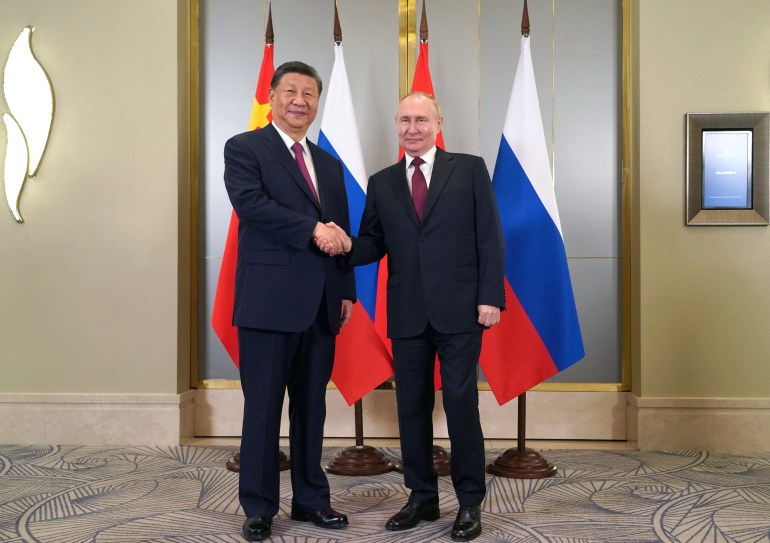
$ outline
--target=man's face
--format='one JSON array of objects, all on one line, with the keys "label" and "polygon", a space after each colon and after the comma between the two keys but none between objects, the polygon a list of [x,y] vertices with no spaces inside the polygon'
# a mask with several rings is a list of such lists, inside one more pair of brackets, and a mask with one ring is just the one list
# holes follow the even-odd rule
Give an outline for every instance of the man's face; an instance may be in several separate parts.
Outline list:
[{"label": "man's face", "polygon": [[319,96],[317,82],[312,77],[296,73],[286,73],[275,88],[269,91],[269,102],[272,109],[273,122],[296,141],[304,137],[309,127],[317,115]]},{"label": "man's face", "polygon": [[438,116],[433,102],[427,97],[419,95],[412,95],[407,97],[399,104],[396,115],[397,131],[400,145],[409,156],[416,157],[422,155],[434,146],[440,129],[443,118]]}]

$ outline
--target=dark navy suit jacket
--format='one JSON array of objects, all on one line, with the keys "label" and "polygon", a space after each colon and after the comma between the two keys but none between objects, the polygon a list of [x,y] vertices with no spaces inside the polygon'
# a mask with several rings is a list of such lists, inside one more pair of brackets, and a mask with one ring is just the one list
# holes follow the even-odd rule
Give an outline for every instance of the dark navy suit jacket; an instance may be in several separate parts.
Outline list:
[{"label": "dark navy suit jacket", "polygon": [[264,128],[239,134],[227,141],[224,152],[225,162],[224,180],[231,203],[239,219],[238,251],[233,324],[244,327],[286,332],[304,331],[314,322],[324,292],[326,296],[330,331],[338,334],[340,327],[341,300],[356,298],[354,274],[334,259],[317,249],[311,239],[316,223],[332,221],[350,233],[348,205],[341,162],[308,140],[318,183],[320,203],[313,196],[292,155],[271,123]]},{"label": "dark navy suit jacket", "polygon": [[489,305],[504,308],[504,246],[497,206],[487,169],[481,157],[463,154],[449,153],[437,149],[421,224],[414,209],[406,177],[405,159],[373,175],[369,180],[365,207],[358,236],[346,261],[352,265],[361,265],[378,260],[388,254],[387,308],[388,336],[394,339],[412,337],[423,333],[428,322],[440,333],[468,333],[483,330],[477,321],[477,305]]}]

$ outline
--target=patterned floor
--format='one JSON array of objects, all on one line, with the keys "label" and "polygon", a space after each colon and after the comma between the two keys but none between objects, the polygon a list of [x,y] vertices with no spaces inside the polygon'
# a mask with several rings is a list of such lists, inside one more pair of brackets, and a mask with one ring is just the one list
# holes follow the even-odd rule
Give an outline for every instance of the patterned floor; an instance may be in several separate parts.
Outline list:
[{"label": "patterned floor", "polygon": [[[671,453],[624,451],[554,450],[542,454],[560,469],[555,477],[537,480],[518,480],[488,476],[488,495],[483,507],[483,533],[475,542],[567,543],[706,542],[770,543],[770,454],[725,454],[698,452]],[[85,543],[178,543],[243,542],[239,534],[243,517],[237,499],[237,476],[223,468],[235,449],[228,447],[20,447],[0,445],[0,542]],[[313,543],[353,542],[368,543],[450,541],[449,535],[457,504],[448,478],[441,477],[441,519],[409,531],[393,533],[382,529],[387,518],[402,506],[408,496],[398,472],[372,477],[330,476],[334,506],[349,515],[352,523],[346,530],[330,531],[288,520],[291,490],[287,471],[282,473],[282,510],[273,525],[274,542]],[[341,449],[326,448],[326,462]],[[397,459],[399,449],[389,448],[383,451]],[[488,451],[488,461],[493,461],[502,451]]]}]

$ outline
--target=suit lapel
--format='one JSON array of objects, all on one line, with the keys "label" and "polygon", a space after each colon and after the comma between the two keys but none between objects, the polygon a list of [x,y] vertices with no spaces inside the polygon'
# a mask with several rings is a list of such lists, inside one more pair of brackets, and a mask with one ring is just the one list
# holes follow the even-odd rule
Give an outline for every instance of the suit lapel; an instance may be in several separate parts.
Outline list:
[{"label": "suit lapel", "polygon": [[[263,135],[268,143],[268,147],[285,169],[292,179],[306,195],[320,210],[320,204],[311,191],[297,164],[292,152],[286,146],[280,135],[271,123],[265,127],[257,131],[259,135]],[[317,167],[317,163],[314,157],[314,167]],[[316,169],[317,178],[321,177]],[[313,146],[308,139],[309,147]]]},{"label": "suit lapel", "polygon": [[427,221],[430,215],[431,210],[435,206],[440,194],[446,185],[454,167],[452,155],[447,153],[440,149],[437,149],[431,176],[427,199],[423,211],[423,223]]}]

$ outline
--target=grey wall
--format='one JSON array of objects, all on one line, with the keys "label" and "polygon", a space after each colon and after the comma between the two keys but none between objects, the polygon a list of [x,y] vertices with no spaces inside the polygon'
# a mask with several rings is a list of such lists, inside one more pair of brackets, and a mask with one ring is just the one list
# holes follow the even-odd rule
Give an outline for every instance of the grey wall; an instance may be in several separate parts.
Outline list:
[{"label": "grey wall", "polygon": [[[587,357],[553,379],[562,382],[620,382],[620,281],[619,196],[621,8],[619,0],[554,1],[529,1],[533,57],[546,135],[553,159],[556,190]],[[231,209],[222,184],[222,149],[225,139],[247,128],[264,42],[267,2],[201,0],[201,137],[199,323],[199,378],[204,379],[237,379],[237,372],[210,328],[210,313]],[[447,0],[428,3],[430,65],[434,88],[445,116],[444,139],[448,150],[482,155],[492,173],[519,54],[522,0]],[[368,175],[395,161],[398,150],[392,119],[398,97],[398,0],[338,0],[345,56]],[[275,36],[275,64],[298,58],[315,66],[327,81],[333,64],[332,3],[286,0],[272,5]],[[316,141],[324,105],[308,137]]]}]

